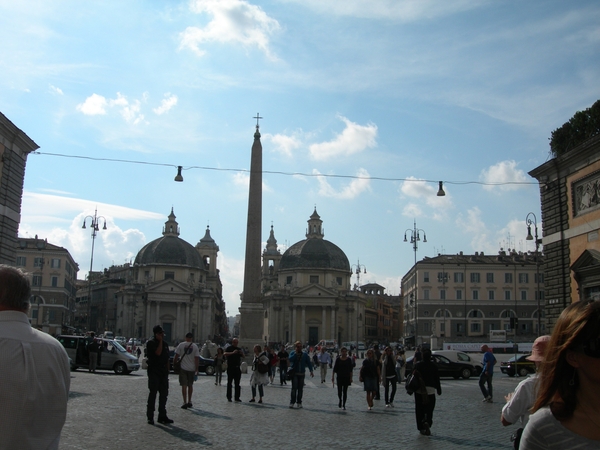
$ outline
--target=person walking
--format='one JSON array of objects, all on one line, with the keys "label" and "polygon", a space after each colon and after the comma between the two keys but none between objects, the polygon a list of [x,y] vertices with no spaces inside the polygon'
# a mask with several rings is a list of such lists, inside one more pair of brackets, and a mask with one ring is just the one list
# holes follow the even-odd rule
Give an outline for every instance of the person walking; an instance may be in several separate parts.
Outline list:
[{"label": "person walking", "polygon": [[399,349],[397,354],[396,357],[396,370],[398,378],[398,382],[400,383],[405,381],[406,375],[405,377],[406,367],[406,359],[405,352],[403,349]]},{"label": "person walking", "polygon": [[159,324],[153,327],[154,338],[148,341],[146,345],[148,360],[147,362],[148,366],[147,372],[149,393],[147,405],[147,418],[148,424],[154,425],[154,416],[156,396],[159,393],[158,422],[162,424],[170,424],[175,422],[167,417],[166,406],[168,396],[169,380],[169,348],[167,344],[164,340],[164,330]]},{"label": "person walking", "polygon": [[30,306],[31,288],[28,276],[20,270],[6,265],[0,265],[0,360],[2,361],[0,371],[0,404],[2,408],[0,423],[0,448],[30,450],[39,449],[58,450],[61,432],[66,419],[71,376],[68,357],[65,349],[58,340],[46,333],[32,328],[27,315]]},{"label": "person walking", "polygon": [[293,408],[296,403],[298,408],[302,408],[303,386],[304,388],[305,374],[306,368],[308,367],[311,377],[314,377],[313,367],[311,359],[307,353],[303,351],[302,343],[300,341],[296,341],[294,350],[290,354],[290,369],[293,373],[290,403],[289,407]]},{"label": "person walking", "polygon": [[[491,350],[486,344],[481,346],[481,350],[484,354],[482,361],[482,371],[479,378],[479,386],[484,397],[483,402],[493,403],[493,388],[492,383],[494,366],[497,361]],[[485,385],[487,382],[487,390]]]},{"label": "person walking", "polygon": [[353,372],[353,361],[348,355],[348,351],[346,347],[342,347],[340,350],[340,354],[336,359],[332,371],[332,383],[335,384],[335,376],[337,373],[337,386],[339,402],[338,407],[341,408],[346,409],[347,393],[348,387],[352,384]]},{"label": "person walking", "polygon": [[193,384],[198,375],[199,359],[199,351],[198,346],[193,342],[193,334],[190,332],[185,335],[185,341],[180,343],[176,348],[173,362],[174,366],[180,360],[181,366],[179,373],[179,383],[182,388],[183,404],[180,408],[185,409],[193,407],[191,399],[193,392]]},{"label": "person walking", "polygon": [[224,355],[227,359],[227,389],[226,396],[228,401],[232,402],[232,394],[233,384],[235,384],[235,402],[240,402],[242,401],[240,397],[241,393],[240,381],[241,379],[241,361],[244,357],[244,351],[238,346],[239,342],[238,338],[234,338],[231,345],[226,348]]},{"label": "person walking", "polygon": [[[384,384],[384,395],[386,408],[394,407],[393,403],[397,388],[397,384],[398,378],[396,372],[396,360],[392,348],[388,346],[385,350],[383,355],[381,375],[381,380]],[[390,385],[391,387],[391,394],[390,391]]]},{"label": "person walking", "polygon": [[277,368],[277,364],[278,360],[277,356],[274,351],[273,347],[268,347],[270,346],[265,345],[264,350],[266,353],[269,360],[269,368],[268,375],[269,381],[272,385]]},{"label": "person walking", "polygon": [[253,350],[254,354],[252,366],[253,371],[250,379],[250,383],[252,394],[251,403],[255,402],[256,392],[258,386],[259,398],[258,403],[263,403],[264,391],[263,385],[264,386],[269,384],[269,371],[270,363],[268,355],[269,351],[268,346],[265,346],[265,350],[261,352],[261,345],[255,345]]},{"label": "person walking", "polygon": [[375,359],[375,354],[373,349],[368,349],[360,371],[359,381],[363,383],[364,390],[366,393],[366,399],[368,406],[368,410],[371,411],[374,405],[373,401],[377,391],[377,387],[380,382],[381,376],[379,366]]},{"label": "person walking", "polygon": [[532,409],[532,413],[521,437],[520,450],[549,450],[576,449],[588,450],[600,448],[600,359],[600,301],[587,300],[574,302],[565,308],[555,324],[544,360],[540,368],[538,394]]},{"label": "person walking", "polygon": [[218,347],[214,360],[215,368],[215,385],[221,385],[223,369],[223,365],[225,361],[224,350],[220,347]]},{"label": "person walking", "polygon": [[503,426],[508,426],[520,420],[521,426],[513,435],[512,439],[514,448],[519,450],[520,439],[524,428],[529,420],[530,410],[534,403],[537,396],[537,388],[539,379],[537,371],[544,360],[547,347],[550,337],[548,334],[537,338],[534,342],[532,349],[532,354],[526,359],[535,363],[537,373],[521,381],[514,391],[505,397],[507,402],[502,409],[501,418],[501,422]]},{"label": "person walking", "polygon": [[287,370],[288,366],[289,354],[285,349],[285,345],[281,345],[280,350],[277,355],[279,361],[280,381],[280,385],[287,385]]},{"label": "person walking", "polygon": [[326,383],[327,367],[331,366],[332,362],[331,355],[326,350],[325,346],[322,344],[318,357],[321,379],[321,383]]},{"label": "person walking", "polygon": [[[381,376],[382,368],[382,361],[381,357],[382,355],[378,344],[373,347],[375,363],[378,367],[379,373]],[[374,400],[380,400],[380,390],[381,378],[380,378],[376,386],[376,392],[375,390]]]},{"label": "person walking", "polygon": [[415,364],[413,372],[420,379],[421,387],[418,391],[414,392],[416,424],[421,434],[426,435],[431,435],[430,429],[433,422],[432,418],[436,403],[436,393],[441,396],[441,385],[437,367],[432,361],[432,351],[427,348],[422,351],[422,361]]}]

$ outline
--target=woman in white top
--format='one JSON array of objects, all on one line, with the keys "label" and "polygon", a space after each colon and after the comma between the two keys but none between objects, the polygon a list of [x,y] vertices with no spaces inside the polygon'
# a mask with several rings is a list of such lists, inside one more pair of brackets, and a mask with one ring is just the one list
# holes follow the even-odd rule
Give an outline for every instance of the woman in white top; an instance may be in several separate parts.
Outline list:
[{"label": "woman in white top", "polygon": [[268,370],[270,362],[266,351],[261,352],[261,345],[255,345],[254,347],[253,372],[251,376],[250,382],[252,393],[252,398],[249,402],[255,402],[256,391],[258,385],[259,399],[258,404],[263,402],[264,391],[263,386],[269,384],[269,372]]},{"label": "woman in white top", "polygon": [[556,324],[538,375],[540,380],[538,395],[532,410],[534,412],[524,430],[520,446],[521,450],[553,449],[600,449],[600,302],[588,301],[579,301],[571,304],[563,311]]}]

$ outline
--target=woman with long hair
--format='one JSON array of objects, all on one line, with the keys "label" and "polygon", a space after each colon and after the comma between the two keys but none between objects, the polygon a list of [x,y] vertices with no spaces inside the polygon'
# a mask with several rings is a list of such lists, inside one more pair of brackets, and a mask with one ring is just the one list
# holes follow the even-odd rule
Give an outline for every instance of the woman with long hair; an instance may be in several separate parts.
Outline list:
[{"label": "woman with long hair", "polygon": [[223,365],[225,361],[224,352],[223,348],[217,347],[217,352],[214,359],[215,371],[215,385],[221,385],[222,376],[223,370]]},{"label": "woman with long hair", "polygon": [[600,449],[600,302],[583,301],[573,303],[564,310],[557,321],[550,339],[545,359],[540,368],[538,396],[532,408],[533,412],[521,438],[520,448],[524,450],[577,448],[578,449]]},{"label": "woman with long hair", "polygon": [[332,383],[335,383],[334,377],[337,373],[337,386],[339,402],[338,407],[345,409],[348,386],[352,384],[353,366],[353,361],[348,355],[348,351],[346,347],[342,347],[340,350],[340,355],[337,357],[333,366],[332,375]]},{"label": "woman with long hair", "polygon": [[375,354],[373,349],[368,349],[360,371],[360,381],[363,382],[369,412],[374,406],[373,400],[377,391],[377,387],[380,382],[380,370],[375,358]]}]

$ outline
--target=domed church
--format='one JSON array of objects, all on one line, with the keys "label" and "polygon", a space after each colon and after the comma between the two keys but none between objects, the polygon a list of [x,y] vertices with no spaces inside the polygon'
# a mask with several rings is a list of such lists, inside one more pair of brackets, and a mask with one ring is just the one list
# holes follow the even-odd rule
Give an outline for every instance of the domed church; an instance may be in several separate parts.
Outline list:
[{"label": "domed church", "polygon": [[323,339],[330,340],[336,339],[339,343],[349,341],[363,341],[364,329],[365,299],[360,291],[351,290],[351,268],[348,258],[338,246],[324,238],[323,222],[315,209],[308,221],[308,225],[304,239],[289,247],[282,255],[278,248],[272,226],[267,244],[262,256],[262,275],[263,305],[265,309],[264,326],[264,341],[269,342],[289,343],[297,340],[314,345]]},{"label": "domed church", "polygon": [[163,236],[150,242],[139,251],[134,261],[131,279],[117,296],[121,313],[122,329],[131,329],[131,324],[135,322],[136,335],[151,337],[153,325],[160,324],[165,331],[165,339],[170,343],[183,341],[186,333],[192,331],[196,342],[203,342],[208,339],[217,341],[227,333],[225,308],[222,298],[222,285],[217,264],[218,246],[212,238],[208,226],[203,238],[194,246],[179,237],[180,231],[173,208],[162,232]]}]

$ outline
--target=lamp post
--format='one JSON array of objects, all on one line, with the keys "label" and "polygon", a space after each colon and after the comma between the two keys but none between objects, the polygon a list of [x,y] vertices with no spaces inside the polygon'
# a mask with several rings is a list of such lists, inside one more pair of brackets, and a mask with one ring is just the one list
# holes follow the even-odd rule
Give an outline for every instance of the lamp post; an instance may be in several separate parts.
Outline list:
[{"label": "lamp post", "polygon": [[408,242],[407,237],[407,233],[410,233],[410,242],[413,246],[414,256],[414,273],[413,284],[414,282],[413,290],[414,294],[415,334],[415,348],[418,343],[418,307],[417,284],[417,259],[418,243],[421,239],[420,238],[420,233],[423,232],[423,242],[426,243],[427,242],[426,235],[425,231],[417,228],[415,219],[413,229],[409,229],[405,230],[404,238],[404,242]]},{"label": "lamp post", "polygon": [[[357,260],[357,264],[351,266],[351,270],[357,275],[357,283],[356,287],[360,290],[360,277],[361,269],[366,275],[366,266],[360,264],[359,260]],[[356,315],[357,324],[356,335],[356,352],[358,356],[359,329],[359,311],[358,307],[359,303],[357,298]]]},{"label": "lamp post", "polygon": [[[536,275],[537,287],[537,306],[538,338],[541,334],[541,304],[540,299],[541,295],[540,288],[539,260],[539,246],[541,241],[538,237],[537,219],[534,213],[531,212],[526,215],[527,233],[526,240],[530,241],[534,239],[535,245]],[[532,236],[531,231],[532,224],[534,228],[535,236]],[[533,218],[532,220],[530,216]]]},{"label": "lamp post", "polygon": [[106,221],[105,217],[97,215],[97,208],[96,208],[93,216],[89,215],[84,218],[82,228],[86,230],[86,222],[89,217],[91,220],[90,226],[92,231],[91,235],[92,239],[91,255],[90,266],[90,270],[88,276],[88,319],[87,328],[90,332],[91,324],[91,294],[92,290],[91,285],[91,279],[93,267],[94,246],[97,233],[99,230],[99,221],[101,218],[104,222],[102,229],[105,230],[107,229],[106,225]]}]

